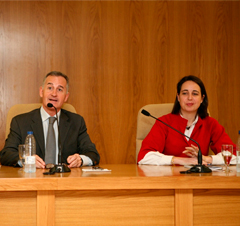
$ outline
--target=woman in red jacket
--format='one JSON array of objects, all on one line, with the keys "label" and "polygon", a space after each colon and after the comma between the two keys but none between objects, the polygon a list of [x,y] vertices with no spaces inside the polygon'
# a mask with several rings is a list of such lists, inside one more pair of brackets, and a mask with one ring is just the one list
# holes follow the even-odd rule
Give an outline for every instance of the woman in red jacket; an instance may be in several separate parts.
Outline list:
[{"label": "woman in red jacket", "polygon": [[[208,97],[203,82],[197,77],[190,75],[182,78],[177,85],[177,94],[172,113],[163,116],[159,118],[161,120],[198,142],[200,146],[202,154],[203,164],[224,164],[224,163],[221,153],[221,144],[232,144],[234,147],[234,154],[236,149],[237,148],[225,131],[224,127],[219,124],[215,119],[209,116],[207,111],[208,107]],[[160,122],[156,121],[150,132],[143,141],[138,157],[138,164],[168,165],[175,164],[183,165],[196,164],[198,163],[197,156],[198,150],[198,146],[192,141]],[[209,146],[215,155],[208,156]],[[231,159],[235,162],[235,157]]]}]

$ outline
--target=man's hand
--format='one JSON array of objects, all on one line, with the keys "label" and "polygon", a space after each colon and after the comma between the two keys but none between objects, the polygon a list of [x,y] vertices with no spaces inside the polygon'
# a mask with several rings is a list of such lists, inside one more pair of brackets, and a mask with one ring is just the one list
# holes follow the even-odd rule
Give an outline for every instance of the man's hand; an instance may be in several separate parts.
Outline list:
[{"label": "man's hand", "polygon": [[41,158],[37,155],[35,155],[36,159],[36,168],[45,168],[45,164],[46,165],[42,158]]},{"label": "man's hand", "polygon": [[70,168],[79,167],[82,165],[82,159],[79,154],[73,154],[75,155],[71,155],[67,158],[67,162],[69,163],[68,167]]}]

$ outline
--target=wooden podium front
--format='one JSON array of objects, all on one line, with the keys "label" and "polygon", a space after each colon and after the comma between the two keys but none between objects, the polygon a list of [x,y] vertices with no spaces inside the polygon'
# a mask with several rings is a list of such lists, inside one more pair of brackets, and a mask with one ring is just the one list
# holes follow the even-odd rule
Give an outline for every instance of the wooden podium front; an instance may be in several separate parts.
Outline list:
[{"label": "wooden podium front", "polygon": [[6,226],[16,225],[21,226],[81,226],[139,226],[144,225],[148,226],[155,225],[172,226],[209,225],[213,226],[230,225],[240,225],[240,174],[237,175],[235,166],[231,166],[232,173],[227,174],[221,171],[208,174],[180,174],[179,171],[187,169],[180,166],[139,166],[132,164],[124,164],[120,165],[100,165],[104,168],[110,169],[112,172],[83,172],[81,168],[74,169],[69,173],[50,175],[43,175],[44,170],[39,169],[33,174],[24,173],[22,169],[4,166],[0,166],[0,226]]}]

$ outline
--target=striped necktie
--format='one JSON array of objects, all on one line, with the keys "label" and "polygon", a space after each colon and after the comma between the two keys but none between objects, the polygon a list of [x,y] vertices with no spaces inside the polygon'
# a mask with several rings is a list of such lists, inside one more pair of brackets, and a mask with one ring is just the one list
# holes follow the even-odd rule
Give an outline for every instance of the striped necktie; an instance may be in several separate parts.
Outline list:
[{"label": "striped necktie", "polygon": [[56,119],[55,117],[49,117],[49,123],[47,137],[46,143],[45,156],[45,162],[46,164],[50,163],[55,164],[56,162],[56,141],[55,134],[54,130],[53,125]]}]

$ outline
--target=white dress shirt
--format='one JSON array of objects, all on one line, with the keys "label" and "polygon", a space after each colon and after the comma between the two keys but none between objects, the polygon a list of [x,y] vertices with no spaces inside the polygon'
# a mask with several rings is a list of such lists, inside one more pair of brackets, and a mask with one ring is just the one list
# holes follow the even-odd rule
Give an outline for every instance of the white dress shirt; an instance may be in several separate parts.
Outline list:
[{"label": "white dress shirt", "polygon": [[[47,133],[48,131],[49,120],[48,120],[51,116],[45,111],[43,107],[41,107],[40,110],[40,114],[42,119],[43,129],[45,145],[46,146]],[[58,144],[58,134],[57,121],[56,119],[53,125],[54,130],[55,134],[56,142],[56,160],[55,164],[59,163],[58,162],[58,151],[59,153]],[[89,157],[84,155],[80,155],[81,159],[82,157],[83,165],[87,166],[88,165],[93,165],[92,161]],[[61,109],[57,114],[58,120],[60,124],[60,119]],[[56,115],[53,116],[56,118]]]}]

